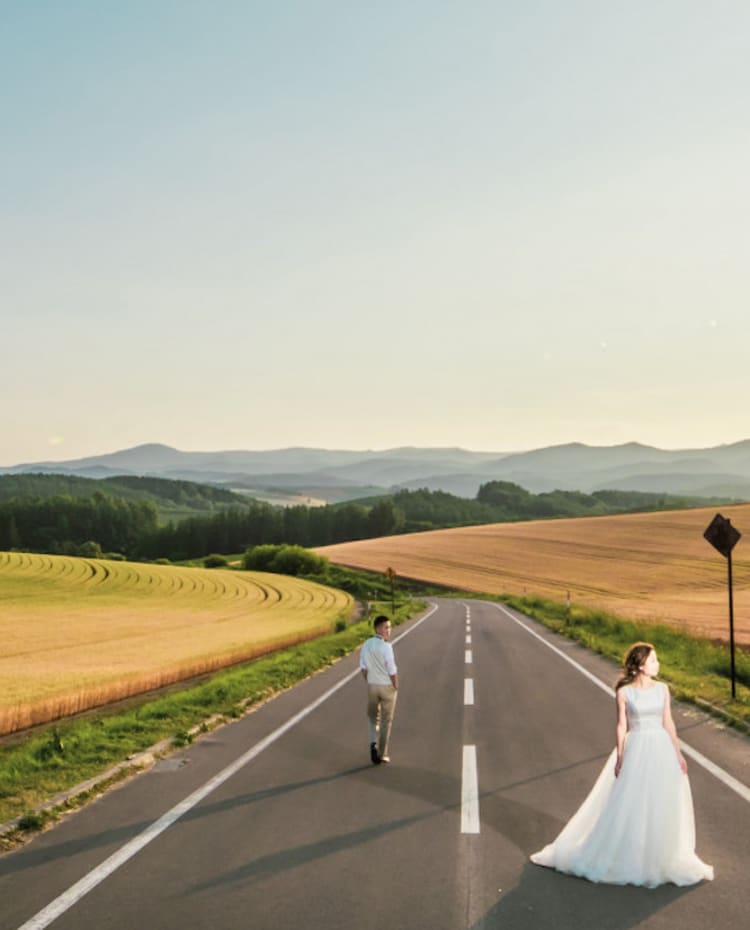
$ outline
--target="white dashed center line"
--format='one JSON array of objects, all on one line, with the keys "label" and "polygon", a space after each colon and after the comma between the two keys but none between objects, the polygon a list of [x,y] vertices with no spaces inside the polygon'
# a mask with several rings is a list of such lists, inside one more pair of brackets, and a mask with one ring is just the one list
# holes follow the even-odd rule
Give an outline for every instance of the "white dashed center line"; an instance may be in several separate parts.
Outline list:
[{"label": "white dashed center line", "polygon": [[480,830],[478,794],[478,785],[476,747],[472,745],[464,745],[463,750],[462,782],[461,817],[461,832],[467,834],[478,834]]}]

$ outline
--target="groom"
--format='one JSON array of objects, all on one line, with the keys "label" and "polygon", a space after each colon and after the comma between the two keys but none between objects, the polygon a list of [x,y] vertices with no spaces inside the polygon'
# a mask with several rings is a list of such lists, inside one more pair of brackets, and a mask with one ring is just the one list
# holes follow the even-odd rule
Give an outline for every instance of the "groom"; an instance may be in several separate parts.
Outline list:
[{"label": "groom", "polygon": [[398,678],[393,649],[389,641],[391,636],[391,621],[384,615],[380,615],[374,619],[374,635],[365,642],[360,651],[360,669],[368,687],[367,713],[369,726],[371,760],[373,764],[389,763],[388,746],[398,689]]}]

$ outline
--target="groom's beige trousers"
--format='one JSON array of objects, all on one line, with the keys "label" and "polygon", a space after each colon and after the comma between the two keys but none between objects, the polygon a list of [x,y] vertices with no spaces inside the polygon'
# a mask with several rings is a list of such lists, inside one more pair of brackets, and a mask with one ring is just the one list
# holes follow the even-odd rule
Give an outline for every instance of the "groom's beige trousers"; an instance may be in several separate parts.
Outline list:
[{"label": "groom's beige trousers", "polygon": [[388,746],[397,696],[397,689],[391,684],[386,685],[368,684],[368,715],[370,735],[370,743],[376,743],[380,757],[388,755]]}]

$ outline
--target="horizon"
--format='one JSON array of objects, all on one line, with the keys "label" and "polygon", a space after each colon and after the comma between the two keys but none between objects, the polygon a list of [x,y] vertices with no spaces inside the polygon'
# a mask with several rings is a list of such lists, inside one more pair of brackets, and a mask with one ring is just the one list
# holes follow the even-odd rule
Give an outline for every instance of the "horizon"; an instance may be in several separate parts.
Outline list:
[{"label": "horizon", "polygon": [[64,464],[81,460],[101,458],[146,448],[163,448],[183,454],[260,453],[300,451],[351,452],[365,455],[392,452],[400,450],[429,451],[453,451],[504,456],[521,455],[532,452],[569,446],[581,446],[593,449],[613,449],[628,446],[636,446],[666,452],[678,452],[699,451],[737,445],[750,441],[750,435],[743,439],[709,446],[697,446],[670,448],[643,443],[635,440],[609,444],[592,444],[576,440],[525,449],[500,450],[496,449],[479,449],[456,445],[438,446],[418,446],[413,444],[372,448],[354,448],[294,445],[254,449],[250,448],[182,449],[163,442],[143,442],[105,452],[101,452],[63,459],[53,459],[23,460],[11,463],[0,462],[0,468],[15,468],[24,466]]},{"label": "horizon", "polygon": [[593,446],[642,445],[677,451],[741,442],[748,433],[740,397],[750,396],[745,233],[750,205],[750,137],[745,129],[750,6],[731,0],[716,9],[697,0],[635,1],[623,8],[584,2],[459,6],[438,0],[358,6],[338,0],[261,6],[230,0],[220,6],[136,0],[125,5],[41,2],[6,5],[0,15],[0,74],[14,91],[2,99],[0,299],[6,311],[0,355],[0,462],[71,461],[133,447],[155,435],[174,448],[218,450],[446,448],[518,452],[577,442]]}]

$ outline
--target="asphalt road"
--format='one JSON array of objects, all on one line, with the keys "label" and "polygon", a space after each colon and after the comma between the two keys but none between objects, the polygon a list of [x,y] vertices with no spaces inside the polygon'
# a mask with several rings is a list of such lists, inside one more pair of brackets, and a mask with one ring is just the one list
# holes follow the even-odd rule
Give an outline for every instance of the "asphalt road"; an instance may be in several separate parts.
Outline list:
[{"label": "asphalt road", "polygon": [[81,810],[23,848],[0,858],[0,930],[104,930],[199,930],[321,928],[328,930],[530,928],[565,930],[624,930],[635,927],[717,930],[750,926],[746,876],[750,852],[750,790],[750,742],[692,710],[674,708],[681,739],[719,768],[710,773],[692,756],[688,759],[695,806],[699,855],[716,868],[716,881],[685,889],[669,886],[653,889],[597,885],[532,865],[527,857],[555,836],[588,791],[614,743],[614,701],[596,681],[612,685],[615,667],[504,608],[468,599],[464,601],[436,600],[425,617],[398,628],[393,636],[401,683],[391,744],[391,764],[374,767],[369,763],[364,690],[355,655],[283,694],[242,719],[207,736]]}]

